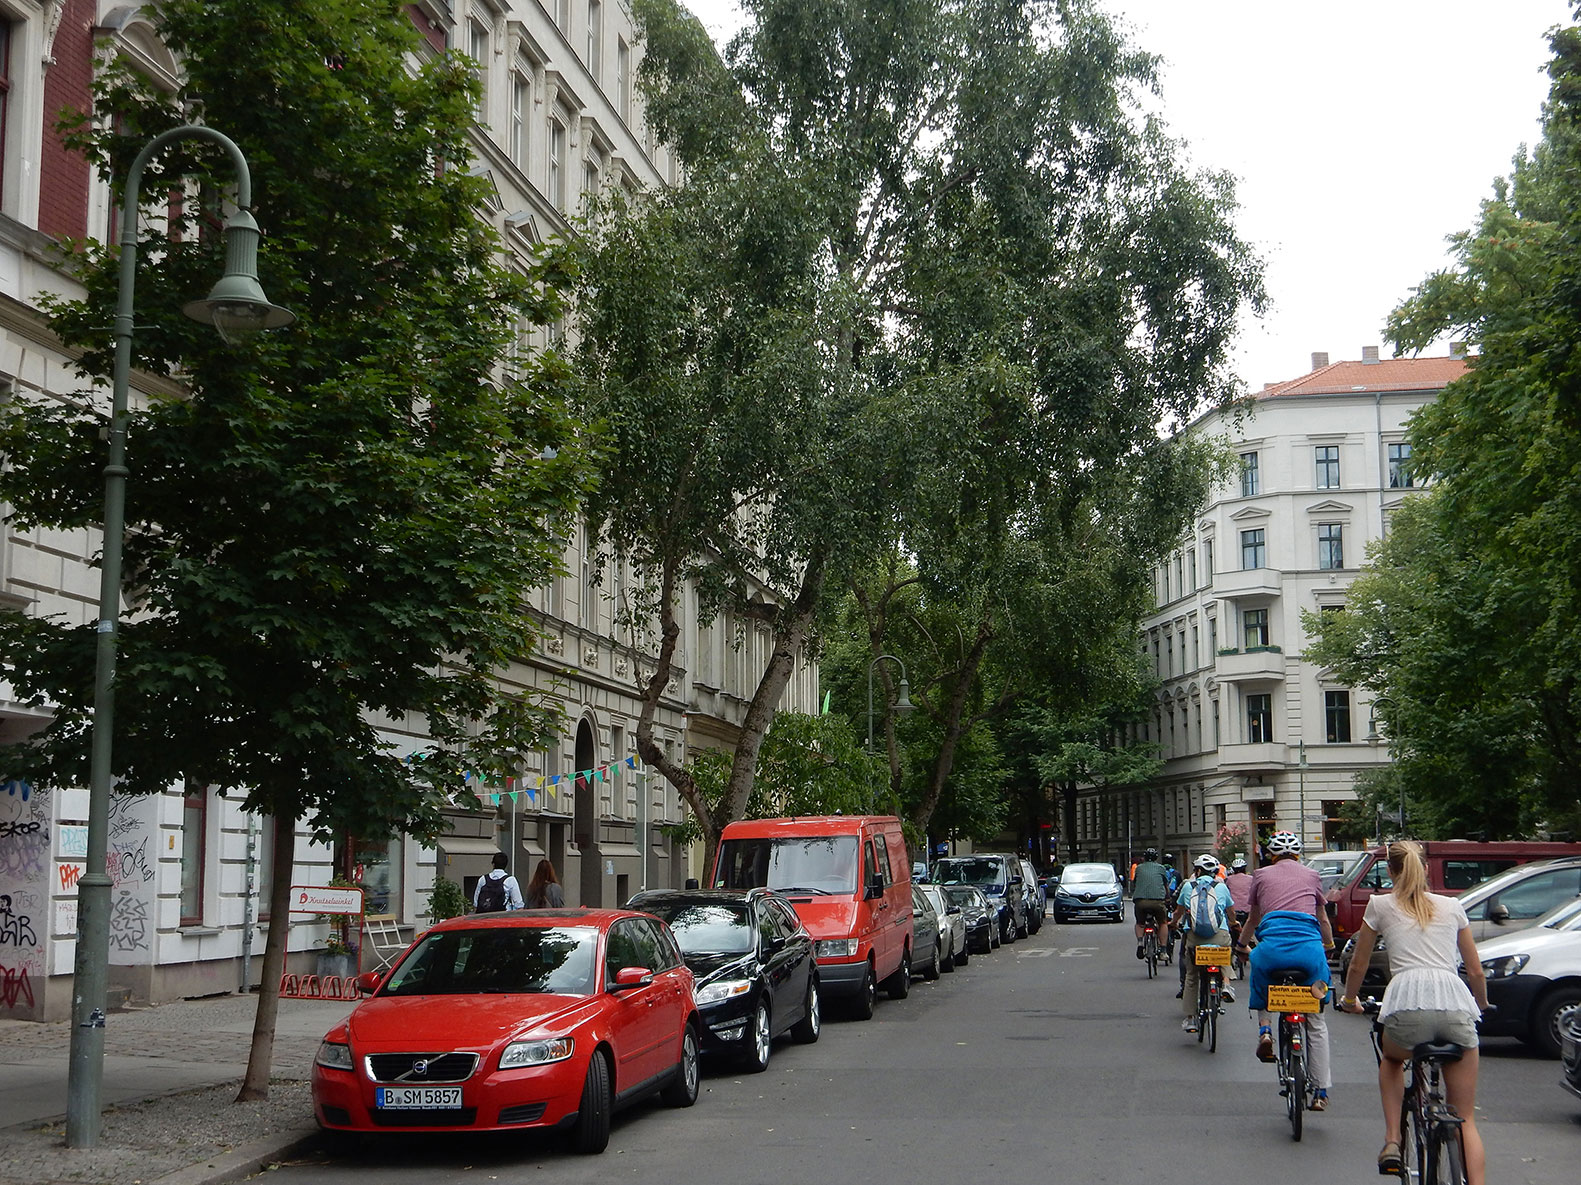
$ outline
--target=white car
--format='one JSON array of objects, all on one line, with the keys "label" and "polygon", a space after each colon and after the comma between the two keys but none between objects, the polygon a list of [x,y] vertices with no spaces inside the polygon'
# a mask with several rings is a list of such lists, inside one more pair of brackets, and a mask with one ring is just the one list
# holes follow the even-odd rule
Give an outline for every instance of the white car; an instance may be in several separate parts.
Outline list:
[{"label": "white car", "polygon": [[1560,905],[1534,926],[1479,942],[1478,953],[1487,980],[1489,1001],[1496,1010],[1484,1017],[1479,1028],[1484,1035],[1514,1036],[1550,1057],[1558,1057],[1568,1018],[1581,1016],[1581,897]]},{"label": "white car", "polygon": [[940,886],[932,884],[921,884],[916,887],[930,902],[938,915],[942,951],[940,969],[944,971],[951,971],[954,967],[965,965],[969,960],[964,914],[961,906],[950,900]]}]

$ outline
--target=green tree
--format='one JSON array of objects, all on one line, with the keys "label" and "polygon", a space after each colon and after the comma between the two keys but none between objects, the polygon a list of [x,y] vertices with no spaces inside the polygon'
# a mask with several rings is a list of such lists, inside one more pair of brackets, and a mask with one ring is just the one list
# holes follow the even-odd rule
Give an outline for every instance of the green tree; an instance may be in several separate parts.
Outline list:
[{"label": "green tree", "polygon": [[[668,678],[666,610],[688,577],[741,603],[750,570],[769,573],[776,646],[744,725],[721,820],[735,817],[749,796],[755,750],[789,672],[795,648],[813,642],[835,596],[887,552],[916,556],[933,605],[958,605],[961,644],[943,661],[931,709],[942,724],[935,779],[911,821],[925,828],[954,760],[981,665],[995,640],[1007,642],[1001,682],[1014,683],[1012,656],[1040,661],[1051,638],[1036,631],[1051,600],[1091,603],[1148,553],[1128,545],[1175,531],[1195,504],[1186,447],[1158,437],[1157,425],[1229,396],[1224,353],[1240,312],[1262,298],[1256,263],[1229,224],[1234,195],[1226,177],[1190,173],[1139,98],[1154,82],[1154,60],[1131,49],[1086,0],[840,0],[810,8],[797,0],[748,0],[746,27],[718,62],[700,29],[669,0],[638,0],[649,48],[642,67],[651,120],[688,165],[683,189],[606,226],[586,299],[591,407],[611,428],[632,472],[598,509],[607,536],[646,569],[660,648],[651,688]],[[678,538],[668,556],[651,549],[667,528]],[[692,801],[681,771],[664,771]],[[643,758],[665,768],[650,741]]]},{"label": "green tree", "polygon": [[1581,612],[1581,368],[1573,344],[1581,334],[1581,171],[1581,29],[1555,31],[1544,141],[1533,153],[1518,155],[1512,179],[1499,184],[1474,230],[1453,237],[1458,264],[1429,278],[1391,315],[1390,334],[1397,349],[1420,349],[1443,333],[1464,334],[1481,348],[1466,374],[1414,418],[1410,434],[1415,472],[1433,478],[1434,488],[1395,515],[1389,539],[1374,554],[1371,570],[1352,587],[1348,612],[1311,625],[1321,632],[1312,655],[1353,683],[1387,694],[1380,714],[1413,817],[1440,833],[1530,834],[1539,829],[1574,832],[1581,823]]},{"label": "green tree", "polygon": [[[225,159],[203,148],[174,152],[151,167],[142,190],[164,208],[184,178],[196,178],[201,195],[143,234],[134,363],[147,375],[180,377],[188,395],[150,398],[130,430],[125,601],[139,610],[121,630],[114,758],[122,792],[153,793],[183,780],[242,792],[246,806],[273,817],[285,837],[304,819],[318,837],[438,834],[442,807],[471,771],[507,774],[552,731],[552,710],[513,691],[504,671],[535,644],[524,595],[558,567],[549,521],[574,509],[589,467],[570,444],[560,367],[552,358],[510,362],[517,318],[557,316],[553,267],[519,278],[499,264],[497,236],[478,214],[483,192],[465,168],[478,89],[468,60],[450,53],[421,56],[410,19],[394,1],[172,0],[151,11],[160,35],[186,71],[175,94],[164,93],[121,60],[95,79],[96,117],[71,121],[68,139],[116,183],[146,140],[194,113],[238,142],[254,170],[264,290],[299,317],[291,330],[229,349],[176,311],[219,274],[212,201],[231,183]],[[11,613],[0,617],[0,676],[54,713],[45,731],[0,755],[6,767],[57,785],[86,784],[95,630]],[[0,423],[0,494],[20,524],[83,530],[98,521],[99,417],[89,396],[67,407],[17,397]],[[115,303],[115,248],[85,242],[72,262],[88,296],[55,308],[51,324],[96,380],[112,369],[104,331]],[[265,1096],[287,926],[269,932],[256,1030],[241,1098]],[[421,720],[431,741],[421,761],[401,760],[382,737],[379,721]],[[293,844],[276,844],[272,915],[287,918]],[[553,464],[536,459],[546,441],[561,447]]]}]

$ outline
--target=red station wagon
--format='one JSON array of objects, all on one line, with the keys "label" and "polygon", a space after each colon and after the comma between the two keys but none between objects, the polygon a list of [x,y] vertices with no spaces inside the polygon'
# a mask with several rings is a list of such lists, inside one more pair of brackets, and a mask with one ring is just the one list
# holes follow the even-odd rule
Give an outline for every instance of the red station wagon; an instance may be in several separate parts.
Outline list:
[{"label": "red station wagon", "polygon": [[612,1110],[657,1091],[672,1105],[691,1106],[698,1096],[698,1034],[692,977],[668,928],[655,917],[624,910],[556,909],[473,915],[440,923],[420,936],[384,978],[370,972],[357,982],[373,994],[325,1037],[314,1062],[312,1091],[317,1122],[329,1131],[471,1131],[547,1128],[565,1131],[579,1152],[601,1152],[608,1143]]}]

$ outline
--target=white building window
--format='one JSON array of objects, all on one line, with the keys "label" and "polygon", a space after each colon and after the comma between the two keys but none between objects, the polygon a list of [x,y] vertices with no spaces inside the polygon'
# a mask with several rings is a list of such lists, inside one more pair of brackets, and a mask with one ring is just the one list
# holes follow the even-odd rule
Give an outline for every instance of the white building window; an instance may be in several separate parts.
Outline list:
[{"label": "white building window", "polygon": [[468,26],[468,53],[474,60],[481,89],[477,112],[479,121],[487,124],[490,51],[490,28],[480,21],[472,20]]},{"label": "white building window", "polygon": [[524,63],[522,67],[513,72],[511,82],[511,105],[508,150],[511,162],[521,169],[526,169],[529,143],[528,122],[530,117],[532,97],[531,88],[531,74]]},{"label": "white building window", "polygon": [[1259,457],[1256,451],[1241,454],[1241,490],[1242,496],[1256,496],[1259,492]]},{"label": "white building window", "polygon": [[623,37],[617,39],[616,74],[615,89],[617,109],[621,119],[629,125],[631,121],[631,56],[630,47]]},{"label": "white building window", "polygon": [[1343,525],[1332,523],[1318,524],[1318,569],[1323,570],[1337,570],[1344,568],[1343,539]]},{"label": "white building window", "polygon": [[1337,445],[1315,447],[1315,489],[1337,489],[1341,487],[1340,468],[1340,451]]},{"label": "white building window", "polygon": [[1242,550],[1242,567],[1244,571],[1266,567],[1266,541],[1264,529],[1243,530],[1240,534]]},{"label": "white building window", "polygon": [[567,137],[565,124],[558,118],[552,118],[549,125],[547,180],[548,197],[557,210],[564,213],[566,209],[566,190],[565,167],[566,141]]},{"label": "white building window", "polygon": [[586,64],[590,73],[597,82],[602,70],[601,50],[602,46],[602,5],[600,0],[589,0],[587,10],[587,31]]}]

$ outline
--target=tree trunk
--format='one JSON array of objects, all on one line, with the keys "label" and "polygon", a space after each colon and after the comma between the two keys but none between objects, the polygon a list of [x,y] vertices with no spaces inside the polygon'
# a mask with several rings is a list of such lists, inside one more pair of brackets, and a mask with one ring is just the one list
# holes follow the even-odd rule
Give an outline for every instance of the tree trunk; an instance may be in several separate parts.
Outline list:
[{"label": "tree trunk", "polygon": [[992,622],[986,619],[981,622],[972,646],[957,670],[955,685],[940,722],[943,728],[943,735],[926,796],[913,815],[912,822],[919,832],[926,833],[932,814],[937,806],[948,778],[953,769],[954,756],[962,733],[966,701],[987,647],[994,633]]},{"label": "tree trunk", "polygon": [[1060,790],[1063,800],[1063,827],[1066,837],[1070,861],[1076,862],[1078,855],[1077,812],[1077,786],[1074,780],[1061,784]]},{"label": "tree trunk", "polygon": [[294,871],[294,847],[296,818],[294,811],[290,817],[274,816],[275,840],[273,845],[269,909],[270,921],[263,959],[254,1027],[247,1068],[236,1102],[264,1100],[268,1097],[279,1000],[279,993],[290,929],[291,884]]}]

